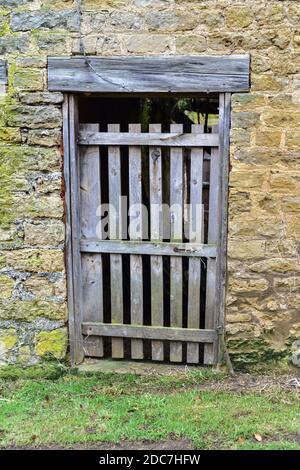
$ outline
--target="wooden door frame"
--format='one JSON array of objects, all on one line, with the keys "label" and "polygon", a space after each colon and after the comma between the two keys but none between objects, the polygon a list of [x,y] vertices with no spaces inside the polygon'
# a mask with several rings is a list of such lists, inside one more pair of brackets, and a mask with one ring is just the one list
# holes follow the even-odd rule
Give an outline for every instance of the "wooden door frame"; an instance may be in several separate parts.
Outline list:
[{"label": "wooden door frame", "polygon": [[[250,56],[246,54],[211,56],[124,56],[102,57],[98,56],[48,57],[48,91],[59,91],[65,93],[63,109],[64,174],[66,190],[66,261],[68,285],[69,333],[72,365],[83,361],[83,341],[81,331],[82,307],[76,293],[76,289],[80,284],[79,229],[78,159],[77,143],[75,139],[77,132],[77,98],[75,94],[84,92],[106,93],[116,97],[122,95],[156,94],[156,96],[167,94],[202,93],[219,93],[220,100],[219,113],[219,131],[220,141],[219,152],[221,161],[219,201],[219,225],[220,229],[217,250],[217,273],[216,308],[214,321],[215,329],[221,338],[224,328],[224,314],[226,279],[227,229],[228,181],[230,117],[230,93],[250,91]],[[212,364],[220,360],[219,345],[220,341],[215,341],[216,345],[212,355]]]},{"label": "wooden door frame", "polygon": [[[76,295],[81,287],[80,253],[79,246],[80,241],[78,167],[78,152],[76,139],[78,120],[77,95],[65,93],[63,104],[63,135],[64,159],[63,166],[64,170],[65,190],[66,257],[68,318],[71,364],[73,366],[82,362],[84,358],[84,353],[82,329],[82,308],[80,296]],[[219,93],[219,134],[220,138],[219,155],[220,160],[219,187],[219,212],[218,217],[219,235],[217,245],[217,272],[216,301],[214,327],[218,334],[213,353],[212,365],[221,361],[220,338],[224,332],[225,301],[226,287],[227,257],[227,229],[228,207],[228,184],[230,129],[231,101],[231,92]]]}]

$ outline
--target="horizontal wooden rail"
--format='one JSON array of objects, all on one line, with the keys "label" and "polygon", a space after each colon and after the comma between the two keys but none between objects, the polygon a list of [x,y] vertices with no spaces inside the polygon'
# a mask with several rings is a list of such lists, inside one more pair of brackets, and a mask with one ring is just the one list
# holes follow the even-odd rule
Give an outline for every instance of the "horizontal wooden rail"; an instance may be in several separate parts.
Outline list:
[{"label": "horizontal wooden rail", "polygon": [[201,244],[193,243],[160,242],[129,241],[125,240],[120,241],[112,240],[86,240],[82,239],[80,245],[81,252],[96,253],[130,254],[167,256],[165,255],[174,256],[203,257],[208,258],[215,258],[217,251],[216,245]]},{"label": "horizontal wooden rail", "polygon": [[156,340],[183,341],[202,343],[213,343],[216,338],[217,334],[215,330],[193,329],[158,326],[126,325],[128,324],[112,324],[93,322],[82,322],[82,334],[90,336],[103,336],[129,338],[136,338]]},{"label": "horizontal wooden rail", "polygon": [[206,134],[162,133],[145,133],[113,132],[94,132],[80,131],[78,138],[78,143],[81,145],[108,145],[112,146],[127,145],[135,146],[136,145],[154,146],[185,147],[202,147],[206,146],[211,147],[219,147],[219,134]]}]

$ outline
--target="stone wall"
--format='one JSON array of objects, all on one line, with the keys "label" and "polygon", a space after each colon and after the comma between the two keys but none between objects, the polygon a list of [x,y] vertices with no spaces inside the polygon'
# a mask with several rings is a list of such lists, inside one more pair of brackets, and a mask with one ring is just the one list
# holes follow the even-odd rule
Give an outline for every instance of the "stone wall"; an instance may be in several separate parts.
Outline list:
[{"label": "stone wall", "polygon": [[[299,245],[300,219],[300,60],[300,1],[249,0],[245,1],[213,0],[82,0],[82,35],[86,53],[102,55],[199,54],[224,54],[250,52],[251,56],[251,93],[233,95],[229,213],[229,270],[226,319],[229,350],[236,362],[257,362],[290,354],[290,343],[300,335],[300,256]],[[0,249],[0,362],[14,362],[33,363],[50,353],[59,360],[65,357],[67,338],[66,322],[67,318],[64,260],[64,222],[61,138],[61,94],[47,92],[46,69],[47,55],[80,54],[78,3],[68,0],[0,0],[0,56],[9,62],[9,83],[6,95],[1,96],[0,127]]]}]

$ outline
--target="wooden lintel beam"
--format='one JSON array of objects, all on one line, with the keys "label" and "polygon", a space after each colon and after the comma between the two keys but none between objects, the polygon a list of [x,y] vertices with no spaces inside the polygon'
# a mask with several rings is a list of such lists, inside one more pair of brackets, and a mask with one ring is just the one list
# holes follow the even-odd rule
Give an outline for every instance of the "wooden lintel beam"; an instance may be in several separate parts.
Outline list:
[{"label": "wooden lintel beam", "polygon": [[134,56],[96,57],[92,56],[64,57],[48,57],[48,90],[53,91],[76,92],[119,93],[189,93],[212,92],[240,92],[249,90],[249,55],[202,56],[156,56],[148,57]]}]

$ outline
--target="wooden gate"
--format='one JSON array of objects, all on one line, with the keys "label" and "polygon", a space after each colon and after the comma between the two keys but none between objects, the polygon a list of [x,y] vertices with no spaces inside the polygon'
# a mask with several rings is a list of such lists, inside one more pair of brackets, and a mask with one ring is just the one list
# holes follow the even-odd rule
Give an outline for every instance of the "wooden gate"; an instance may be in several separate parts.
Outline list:
[{"label": "wooden gate", "polygon": [[[69,296],[71,343],[74,362],[80,362],[84,356],[141,359],[160,361],[213,364],[218,360],[218,333],[222,332],[223,295],[225,264],[224,255],[226,234],[222,232],[222,217],[226,217],[227,150],[228,138],[225,131],[228,127],[230,94],[220,94],[219,125],[206,134],[201,125],[193,125],[190,133],[183,133],[182,124],[171,124],[169,132],[161,133],[161,124],[151,124],[147,132],[141,132],[141,124],[129,124],[127,132],[120,132],[119,124],[108,124],[106,132],[100,132],[98,124],[82,124],[78,123],[77,98],[73,95],[66,95],[64,106],[64,140],[67,216],[71,223],[67,227],[68,252],[73,254],[67,259],[68,269],[72,276],[68,283]],[[122,156],[124,147],[128,153],[127,193],[130,206],[143,203],[142,189],[143,179],[142,158],[146,158],[149,174],[148,235],[127,234],[132,217],[122,218],[119,212],[122,193]],[[166,201],[164,182],[168,178],[168,195],[169,207],[178,204],[181,208],[186,200],[193,207],[204,203],[208,210],[207,229],[197,234],[197,242],[191,240],[192,226],[183,209],[181,217],[169,210],[170,236],[164,234],[164,223],[152,208]],[[103,192],[101,170],[101,157],[106,152],[108,164],[108,202],[115,208],[115,212],[108,210],[108,238],[104,240],[99,209]],[[164,174],[163,158],[169,159],[168,173]],[[141,228],[144,221],[141,210],[137,216]],[[145,258],[148,258],[149,278],[145,273]],[[145,305],[150,307],[150,317],[145,317]],[[125,289],[129,310],[126,315]],[[120,234],[120,228],[125,234],[124,238]],[[114,220],[117,226],[112,229]]]}]

